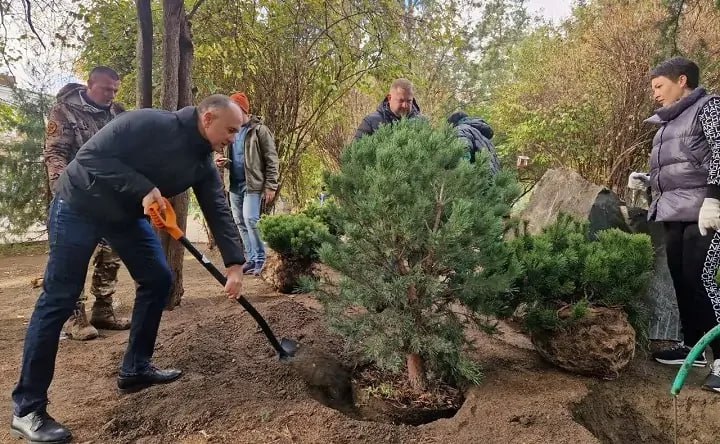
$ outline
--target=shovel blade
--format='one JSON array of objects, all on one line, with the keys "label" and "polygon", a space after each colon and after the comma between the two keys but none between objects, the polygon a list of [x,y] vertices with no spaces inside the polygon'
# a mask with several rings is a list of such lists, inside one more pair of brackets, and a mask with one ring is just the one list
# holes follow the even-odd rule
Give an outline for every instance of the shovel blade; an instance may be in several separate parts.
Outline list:
[{"label": "shovel blade", "polygon": [[299,348],[299,344],[295,341],[291,339],[285,338],[281,338],[280,345],[283,351],[280,354],[280,360],[285,360],[291,358],[295,356]]}]

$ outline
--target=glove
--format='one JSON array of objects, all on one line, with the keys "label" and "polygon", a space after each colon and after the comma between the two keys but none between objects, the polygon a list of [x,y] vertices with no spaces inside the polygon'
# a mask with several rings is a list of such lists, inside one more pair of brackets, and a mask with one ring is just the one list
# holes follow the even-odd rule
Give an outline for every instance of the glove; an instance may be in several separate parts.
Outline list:
[{"label": "glove", "polygon": [[702,236],[706,236],[711,231],[720,231],[720,200],[712,198],[705,198],[701,207],[699,214],[698,223],[699,231]]},{"label": "glove", "polygon": [[633,172],[629,175],[627,187],[631,189],[643,191],[650,187],[650,175],[646,173]]}]

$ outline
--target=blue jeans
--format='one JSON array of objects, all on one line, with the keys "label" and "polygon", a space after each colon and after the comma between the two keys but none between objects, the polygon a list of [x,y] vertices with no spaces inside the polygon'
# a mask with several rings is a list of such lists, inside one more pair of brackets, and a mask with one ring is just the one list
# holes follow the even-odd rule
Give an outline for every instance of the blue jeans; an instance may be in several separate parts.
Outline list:
[{"label": "blue jeans", "polygon": [[230,201],[233,217],[239,229],[244,245],[246,261],[256,264],[263,264],[266,257],[265,248],[257,224],[260,218],[262,193],[256,192],[248,192],[246,186],[240,186],[238,192],[230,191]]},{"label": "blue jeans", "polygon": [[45,407],[48,402],[47,393],[53,377],[60,336],[63,325],[72,313],[84,285],[90,259],[99,241],[104,237],[120,257],[137,284],[136,295],[132,316],[132,322],[127,349],[122,363],[121,374],[126,375],[141,373],[149,368],[161,317],[167,300],[172,282],[172,275],[159,240],[147,220],[139,219],[120,225],[112,225],[93,219],[74,209],[61,199],[55,198],[50,207],[48,225],[50,252],[43,283],[43,290],[36,304],[27,329],[20,377],[12,395],[15,415],[22,416]]}]

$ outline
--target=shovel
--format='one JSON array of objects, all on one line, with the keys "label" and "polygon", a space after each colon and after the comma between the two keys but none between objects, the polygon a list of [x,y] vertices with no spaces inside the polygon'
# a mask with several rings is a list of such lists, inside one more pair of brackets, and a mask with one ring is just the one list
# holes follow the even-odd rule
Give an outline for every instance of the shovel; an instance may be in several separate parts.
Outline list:
[{"label": "shovel", "polygon": [[[283,338],[279,341],[265,320],[250,303],[241,295],[236,299],[258,324],[272,346],[278,354],[280,361],[290,363],[310,387],[312,396],[322,403],[326,405],[348,413],[354,409],[354,404],[350,374],[342,365],[333,358],[325,354],[306,347],[301,348],[297,342],[291,339]],[[164,216],[157,203],[153,203],[149,209],[150,217],[154,226],[165,231],[172,237],[180,242],[216,279],[223,287],[226,283],[226,277],[212,264],[210,260],[195,248],[177,225],[176,215],[169,201],[163,197],[166,207]]]},{"label": "shovel", "polygon": [[[168,200],[164,198],[166,206],[164,217],[158,204],[154,202],[149,209],[151,221],[156,228],[166,231],[171,237],[179,241],[210,273],[224,288],[227,278],[212,263],[209,259],[200,252],[194,246],[184,235],[183,231],[178,227],[176,215],[173,208]],[[249,301],[240,294],[236,299],[251,316],[252,316],[263,332],[272,346],[278,354],[280,360],[286,360],[295,356],[299,347],[298,343],[290,339],[283,338],[279,341],[265,320]]]}]

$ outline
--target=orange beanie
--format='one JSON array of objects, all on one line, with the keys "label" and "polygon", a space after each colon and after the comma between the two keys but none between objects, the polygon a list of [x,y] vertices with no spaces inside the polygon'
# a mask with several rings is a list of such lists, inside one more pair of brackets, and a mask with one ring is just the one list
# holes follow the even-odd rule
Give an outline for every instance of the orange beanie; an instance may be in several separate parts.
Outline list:
[{"label": "orange beanie", "polygon": [[247,114],[251,113],[250,112],[250,104],[248,99],[246,95],[240,92],[236,92],[229,97]]}]

